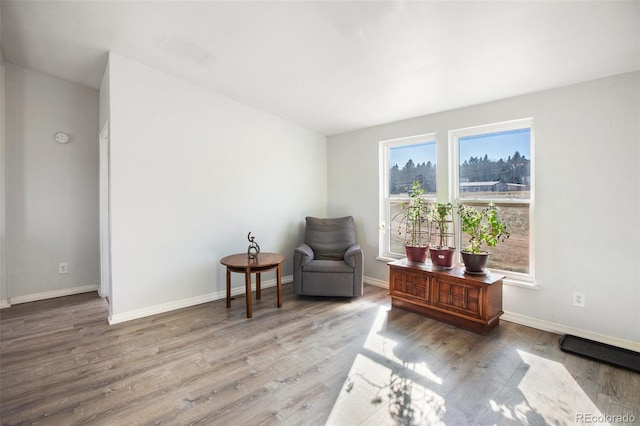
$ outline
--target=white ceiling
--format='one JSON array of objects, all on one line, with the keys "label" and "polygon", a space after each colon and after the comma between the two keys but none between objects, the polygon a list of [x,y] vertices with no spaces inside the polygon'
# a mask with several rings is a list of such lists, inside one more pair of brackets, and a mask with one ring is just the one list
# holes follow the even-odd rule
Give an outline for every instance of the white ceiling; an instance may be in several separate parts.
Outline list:
[{"label": "white ceiling", "polygon": [[412,2],[324,1],[191,2],[143,1],[1,1],[2,47],[6,61],[98,89],[109,50],[213,90],[228,97],[328,135],[640,69],[640,1],[505,1],[501,2],[417,1]]}]

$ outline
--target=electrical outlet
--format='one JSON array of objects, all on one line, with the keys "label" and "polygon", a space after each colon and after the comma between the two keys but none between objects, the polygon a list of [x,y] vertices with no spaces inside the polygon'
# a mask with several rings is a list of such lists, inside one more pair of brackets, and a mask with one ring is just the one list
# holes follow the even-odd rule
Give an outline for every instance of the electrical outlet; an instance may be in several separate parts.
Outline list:
[{"label": "electrical outlet", "polygon": [[582,292],[578,292],[574,291],[573,293],[573,297],[572,302],[574,306],[583,307],[585,307],[585,294]]},{"label": "electrical outlet", "polygon": [[61,262],[63,263],[59,263],[59,270],[58,268],[59,274],[66,274],[68,271],[68,263],[66,262]]}]

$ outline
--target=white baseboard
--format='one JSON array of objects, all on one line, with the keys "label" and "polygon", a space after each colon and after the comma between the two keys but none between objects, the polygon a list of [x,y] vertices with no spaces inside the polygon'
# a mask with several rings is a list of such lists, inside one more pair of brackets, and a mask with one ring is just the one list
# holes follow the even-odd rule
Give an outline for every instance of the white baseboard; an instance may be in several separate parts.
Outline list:
[{"label": "white baseboard", "polygon": [[561,335],[568,334],[630,350],[640,352],[640,342],[636,342],[628,340],[605,335],[561,324],[535,318],[511,312],[505,312],[499,319]]},{"label": "white baseboard", "polygon": [[7,302],[9,306],[16,304],[26,303],[36,301],[71,295],[89,292],[98,290],[98,285],[88,285],[86,286],[82,286],[56,290],[39,293],[20,296],[10,297]]},{"label": "white baseboard", "polygon": [[2,309],[10,307],[11,305],[7,299],[0,299],[0,309]]},{"label": "white baseboard", "polygon": [[[125,312],[117,314],[109,315],[108,322],[111,325],[142,318],[167,312],[192,306],[212,301],[221,298],[217,292],[171,302]],[[225,292],[222,292],[224,297],[226,297]]]},{"label": "white baseboard", "polygon": [[[148,307],[131,311],[121,313],[109,316],[108,321],[110,325],[121,323],[179,309],[226,298],[226,290],[223,290],[194,297]],[[231,296],[244,295],[245,291],[244,286],[240,287],[232,287],[231,292]],[[276,286],[276,278],[270,280],[262,281],[261,286],[262,289],[268,288]],[[293,276],[286,276],[281,278],[283,284],[289,283],[293,281]],[[255,282],[252,286],[252,291],[255,291]]]},{"label": "white baseboard", "polygon": [[364,276],[366,277],[363,277],[363,281],[367,284],[369,284],[378,287],[387,289],[389,288],[388,283],[389,282],[385,280],[381,280],[374,278],[368,277]]}]

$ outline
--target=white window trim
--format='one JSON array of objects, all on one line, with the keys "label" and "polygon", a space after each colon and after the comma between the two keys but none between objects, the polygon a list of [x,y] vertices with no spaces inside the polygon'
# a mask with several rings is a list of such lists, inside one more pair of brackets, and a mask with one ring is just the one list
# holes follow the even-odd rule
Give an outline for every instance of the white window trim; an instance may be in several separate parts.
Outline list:
[{"label": "white window trim", "polygon": [[[450,180],[449,184],[454,204],[462,202],[459,191],[459,157],[458,140],[462,137],[486,133],[492,133],[518,129],[526,127],[530,128],[530,159],[531,187],[529,200],[507,199],[464,199],[464,203],[493,202],[497,205],[502,204],[529,204],[529,273],[525,274],[508,271],[499,271],[507,276],[504,282],[520,286],[538,288],[535,279],[535,223],[534,219],[535,205],[535,157],[534,150],[535,146],[534,125],[534,119],[530,117],[521,119],[451,130],[448,132],[449,150],[448,164]],[[460,246],[461,231],[457,237]]]},{"label": "white window trim", "polygon": [[[388,196],[389,192],[389,175],[388,171],[390,166],[389,159],[390,149],[394,147],[422,143],[428,143],[432,142],[436,144],[436,151],[437,147],[436,133],[429,133],[419,135],[382,141],[379,142],[379,217],[379,249],[378,260],[389,261],[404,257],[389,252],[386,241],[390,240],[390,218],[388,217],[388,210],[386,207],[390,202],[393,197]],[[431,201],[431,197],[424,198]]]}]

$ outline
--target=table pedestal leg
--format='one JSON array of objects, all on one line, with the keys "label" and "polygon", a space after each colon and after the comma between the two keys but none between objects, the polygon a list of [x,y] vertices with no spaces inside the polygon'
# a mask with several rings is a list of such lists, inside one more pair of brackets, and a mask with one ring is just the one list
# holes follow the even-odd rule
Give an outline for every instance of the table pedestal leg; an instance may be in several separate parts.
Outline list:
[{"label": "table pedestal leg", "polygon": [[226,271],[226,307],[230,309],[231,303],[231,272],[229,268],[227,266]]},{"label": "table pedestal leg", "polygon": [[280,308],[282,307],[282,294],[281,273],[281,266],[282,265],[278,264],[277,269],[277,307]]},{"label": "table pedestal leg", "polygon": [[252,302],[251,279],[251,273],[250,269],[247,269],[245,273],[246,298],[246,306],[247,318],[251,318],[252,316]]},{"label": "table pedestal leg", "polygon": [[260,272],[257,272],[256,275],[256,299],[261,299],[261,276]]}]

